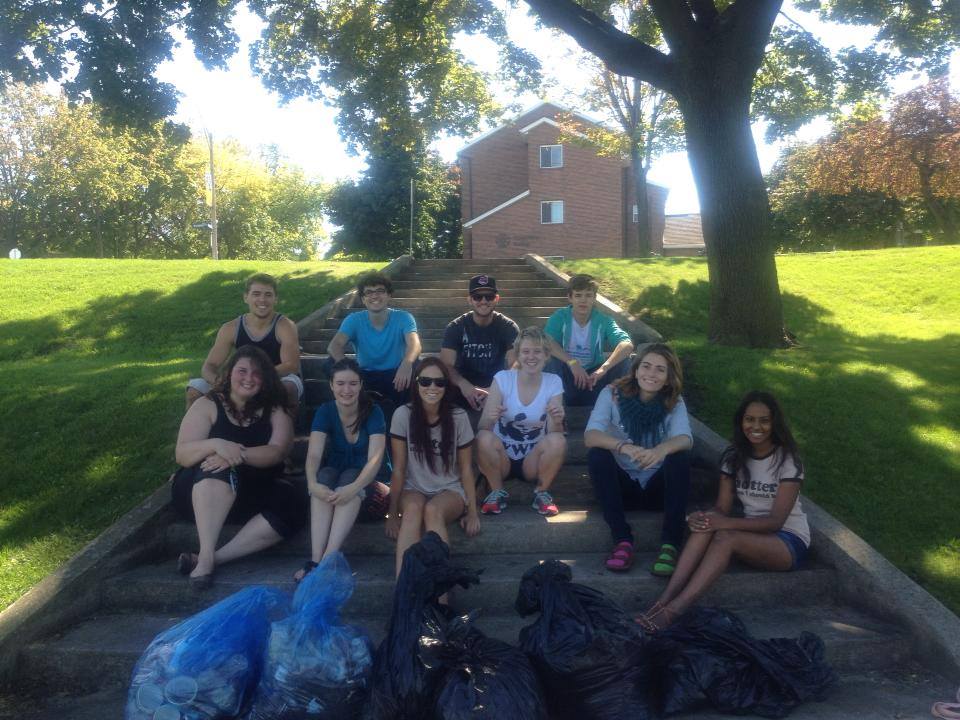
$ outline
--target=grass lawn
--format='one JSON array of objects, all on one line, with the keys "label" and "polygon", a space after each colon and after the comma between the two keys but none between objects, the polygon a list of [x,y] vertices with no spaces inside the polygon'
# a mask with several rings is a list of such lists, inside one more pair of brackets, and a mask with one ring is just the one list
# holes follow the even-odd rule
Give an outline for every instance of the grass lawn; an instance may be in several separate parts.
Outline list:
[{"label": "grass lawn", "polygon": [[566,272],[588,272],[600,278],[603,292],[662,333],[678,349],[687,374],[685,395],[694,413],[723,435],[729,436],[733,413],[743,393],[754,388],[769,389],[781,400],[800,445],[807,478],[803,492],[820,503],[951,608],[960,614],[960,375],[960,246],[779,256],[777,262],[787,325],[797,336],[801,347],[788,350],[756,350],[713,346],[706,341],[708,309],[707,269],[705,259],[599,260],[570,261],[559,264]]},{"label": "grass lawn", "polygon": [[174,466],[172,448],[183,407],[183,390],[187,377],[196,374],[220,324],[246,309],[242,302],[242,279],[256,271],[272,273],[280,280],[280,311],[298,320],[349,287],[358,273],[383,265],[368,263],[300,263],[229,261],[2,260],[0,277],[7,299],[0,308],[0,415],[3,419],[0,450],[0,609],[8,605],[163,482]]}]

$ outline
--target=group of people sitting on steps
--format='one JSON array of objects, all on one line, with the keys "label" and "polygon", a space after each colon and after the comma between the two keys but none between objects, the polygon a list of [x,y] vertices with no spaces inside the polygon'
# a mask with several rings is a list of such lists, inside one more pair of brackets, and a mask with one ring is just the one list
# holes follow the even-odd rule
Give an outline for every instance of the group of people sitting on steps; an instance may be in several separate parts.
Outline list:
[{"label": "group of people sitting on steps", "polygon": [[[243,297],[249,311],[222,326],[202,368],[202,378],[188,383],[186,412],[178,434],[172,495],[175,507],[196,523],[200,552],[180,554],[178,568],[197,589],[210,586],[216,566],[268,547],[299,532],[308,503],[312,556],[294,576],[298,581],[326,556],[341,549],[371,488],[390,484],[385,534],[396,541],[397,573],[405,550],[430,529],[448,541],[447,526],[457,520],[469,538],[481,532],[481,515],[499,515],[507,506],[506,479],[515,478],[533,483],[533,510],[549,518],[560,512],[550,490],[567,456],[565,406],[592,407],[584,434],[590,480],[614,543],[604,566],[615,573],[629,571],[636,551],[627,509],[663,511],[660,547],[650,571],[670,579],[659,599],[636,620],[650,632],[668,626],[724,572],[733,557],[760,568],[785,571],[802,565],[811,538],[798,494],[804,470],[779,403],[768,392],[749,392],[735,412],[732,443],[721,459],[719,491],[714,506],[688,513],[692,432],[683,397],[682,368],[674,351],[663,342],[635,347],[628,333],[596,306],[597,282],[588,275],[573,275],[568,288],[569,305],[553,313],[543,328],[523,328],[496,309],[500,296],[496,278],[482,273],[468,280],[469,310],[446,325],[439,355],[422,358],[416,320],[408,311],[390,307],[392,284],[386,275],[371,272],[360,279],[356,288],[365,310],[348,314],[328,346],[327,374],[332,398],[315,410],[305,462],[306,490],[284,477],[284,461],[293,445],[293,414],[303,396],[296,325],[276,311],[278,285],[268,274],[249,277]],[[243,524],[233,538],[217,549],[220,533],[227,520]],[[357,359],[345,357],[347,342],[353,345]],[[744,512],[733,512],[735,496]]]}]

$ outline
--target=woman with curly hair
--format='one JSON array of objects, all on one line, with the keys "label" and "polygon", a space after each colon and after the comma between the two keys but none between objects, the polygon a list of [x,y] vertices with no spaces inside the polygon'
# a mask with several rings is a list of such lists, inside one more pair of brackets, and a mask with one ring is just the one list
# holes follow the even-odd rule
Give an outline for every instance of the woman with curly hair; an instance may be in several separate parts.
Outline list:
[{"label": "woman with curly hair", "polygon": [[459,518],[469,538],[480,532],[472,457],[473,432],[466,412],[453,404],[451,397],[451,379],[446,365],[436,357],[427,357],[419,366],[411,390],[411,402],[397,409],[394,413],[391,424],[391,456],[393,465],[389,512],[386,525],[386,536],[397,540],[396,557],[396,571],[399,576],[404,552],[421,538],[424,531],[434,531],[448,543],[447,524]]},{"label": "woman with curly hair", "polygon": [[585,433],[589,474],[615,545],[604,565],[611,571],[627,571],[632,566],[634,553],[632,530],[626,520],[625,510],[630,507],[664,512],[660,550],[651,570],[654,575],[667,576],[672,575],[683,540],[687,500],[690,483],[689,451],[694,441],[682,394],[682,372],[679,360],[671,347],[661,343],[653,343],[639,348],[628,375],[602,390],[588,420]]},{"label": "woman with curly hair", "polygon": [[[195,521],[199,542],[199,553],[180,553],[177,570],[190,576],[191,586],[202,590],[211,584],[216,566],[268,547],[298,532],[304,518],[304,505],[299,490],[283,479],[283,462],[291,447],[293,436],[292,420],[286,411],[287,397],[275,368],[266,354],[256,346],[243,346],[225,363],[215,387],[192,405],[182,420],[176,444],[176,460],[182,466],[174,475],[172,490],[173,504],[183,515]],[[223,526],[228,521],[245,523],[236,535],[220,548],[215,549]]]}]

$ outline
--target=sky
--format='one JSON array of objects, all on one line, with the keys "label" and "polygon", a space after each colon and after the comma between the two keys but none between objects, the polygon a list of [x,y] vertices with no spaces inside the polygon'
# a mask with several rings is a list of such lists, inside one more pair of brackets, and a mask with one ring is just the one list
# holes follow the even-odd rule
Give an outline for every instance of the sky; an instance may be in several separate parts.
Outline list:
[{"label": "sky", "polygon": [[[308,175],[326,182],[359,175],[365,166],[365,158],[349,155],[335,125],[336,109],[320,102],[300,99],[281,106],[277,96],[265,89],[249,68],[248,55],[249,44],[257,39],[264,24],[242,5],[234,21],[234,28],[242,40],[240,50],[230,59],[227,70],[209,71],[194,57],[191,44],[183,39],[172,59],[159,67],[157,77],[176,86],[181,94],[176,121],[188,123],[197,135],[209,130],[218,141],[231,137],[251,148],[275,144],[289,161],[300,166]],[[522,2],[514,7],[502,2],[511,38],[538,56],[547,75],[555,82],[539,97],[533,94],[517,97],[494,85],[494,96],[504,105],[514,104],[527,109],[543,99],[570,106],[567,99],[586,83],[586,76],[577,58],[578,48],[569,37],[537,28]],[[665,212],[672,214],[698,212],[699,205],[686,153],[666,154],[655,161],[648,176],[650,181],[670,188]],[[785,5],[791,19],[799,21],[831,48],[868,42],[869,32],[844,25],[841,29],[821,24],[811,17],[789,7]],[[486,38],[464,37],[458,42],[463,54],[483,70],[494,71],[498,48]],[[771,169],[783,145],[765,143],[762,126],[753,127],[762,171]],[[433,145],[446,161],[454,161],[458,149],[467,143],[470,138],[445,137]],[[828,123],[820,121],[803,128],[795,138],[812,141],[827,131]],[[960,85],[960,53],[955,54],[951,75],[954,87]],[[894,87],[899,93],[917,84],[917,78],[902,77]]]}]

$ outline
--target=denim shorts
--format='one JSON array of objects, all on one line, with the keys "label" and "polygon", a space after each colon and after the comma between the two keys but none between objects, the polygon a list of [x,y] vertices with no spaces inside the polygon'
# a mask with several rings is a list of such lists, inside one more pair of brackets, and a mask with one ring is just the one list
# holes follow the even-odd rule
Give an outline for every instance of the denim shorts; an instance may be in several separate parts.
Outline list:
[{"label": "denim shorts", "polygon": [[790,570],[795,570],[802,566],[808,553],[808,547],[799,536],[785,530],[779,530],[776,534],[786,545],[792,557],[793,561]]},{"label": "denim shorts", "polygon": [[[316,480],[318,484],[323,485],[334,491],[351,483],[357,478],[361,471],[361,468],[348,468],[341,470],[334,467],[323,467],[318,470]],[[362,500],[367,496],[367,489],[363,488],[356,494]]]}]

